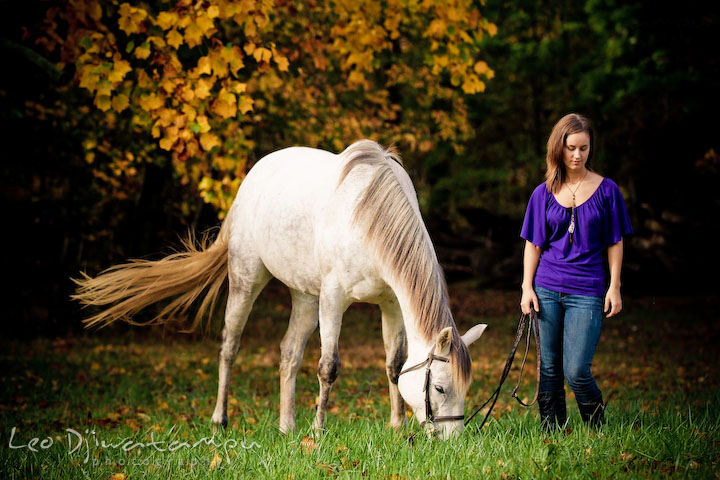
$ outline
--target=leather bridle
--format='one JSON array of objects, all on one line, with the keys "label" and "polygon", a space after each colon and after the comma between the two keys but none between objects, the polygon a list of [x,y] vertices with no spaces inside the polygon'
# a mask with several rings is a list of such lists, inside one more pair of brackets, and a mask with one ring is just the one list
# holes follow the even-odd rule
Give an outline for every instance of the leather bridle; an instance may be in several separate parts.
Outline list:
[{"label": "leather bridle", "polygon": [[[526,347],[517,384],[510,395],[522,405],[528,407],[534,404],[537,400],[539,392],[541,352],[537,313],[533,309],[529,315],[522,314],[519,320],[515,339],[510,353],[507,360],[498,386],[491,396],[468,417],[464,423],[466,427],[480,411],[491,402],[490,407],[477,431],[481,430],[489,418],[498,399],[503,385],[509,373],[520,342],[527,329]],[[451,362],[448,358],[435,355],[433,346],[426,360],[420,363],[402,370],[398,376],[426,365],[424,389],[425,395],[425,405],[426,421],[421,423],[421,426],[427,422],[451,421],[464,420],[465,415],[451,416],[433,416],[430,400],[430,387],[431,375],[430,368],[433,361]],[[530,336],[534,333],[536,337],[536,379],[537,383],[534,398],[530,403],[524,403],[517,395],[530,346]]]},{"label": "leather bridle", "polygon": [[413,366],[406,368],[399,373],[398,377],[403,374],[417,369],[426,366],[425,373],[425,378],[423,390],[425,393],[425,408],[426,420],[420,424],[422,425],[427,422],[434,423],[444,421],[453,421],[464,420],[465,416],[463,415],[451,416],[434,416],[432,409],[430,398],[431,376],[431,366],[433,361],[439,361],[449,363],[449,358],[438,356],[434,354],[435,346],[433,346],[426,360]]}]

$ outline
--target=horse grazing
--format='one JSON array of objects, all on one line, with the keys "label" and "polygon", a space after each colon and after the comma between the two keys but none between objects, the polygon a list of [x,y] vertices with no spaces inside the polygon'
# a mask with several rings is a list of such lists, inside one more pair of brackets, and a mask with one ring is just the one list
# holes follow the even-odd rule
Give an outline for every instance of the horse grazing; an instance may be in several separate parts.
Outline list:
[{"label": "horse grazing", "polygon": [[299,147],[286,148],[263,157],[248,173],[213,244],[205,239],[198,248],[192,241],[186,242],[187,251],[156,261],[136,260],[109,268],[94,279],[83,274],[74,298],[86,305],[102,306],[103,310],[84,321],[89,325],[104,325],[121,318],[129,322],[136,311],[165,298],[174,298],[148,323],[160,323],[186,313],[195,300],[202,298],[192,326],[198,326],[207,310],[211,310],[226,278],[229,288],[219,360],[218,398],[211,422],[227,427],[227,398],[231,368],[239,348],[239,340],[256,297],[273,276],[290,288],[292,308],[288,329],[281,343],[280,382],[280,430],[287,433],[295,429],[295,384],[306,342],[319,325],[322,352],[318,363],[319,401],[313,426],[316,432],[324,430],[328,397],[339,370],[338,342],[343,314],[352,302],[369,302],[380,306],[391,403],[391,427],[400,427],[405,419],[403,398],[412,408],[417,419],[444,438],[463,429],[464,398],[471,379],[471,363],[467,346],[480,337],[486,325],[478,324],[461,337],[451,316],[443,274],[419,210],[414,188],[395,151],[363,139],[337,155],[321,150]]}]

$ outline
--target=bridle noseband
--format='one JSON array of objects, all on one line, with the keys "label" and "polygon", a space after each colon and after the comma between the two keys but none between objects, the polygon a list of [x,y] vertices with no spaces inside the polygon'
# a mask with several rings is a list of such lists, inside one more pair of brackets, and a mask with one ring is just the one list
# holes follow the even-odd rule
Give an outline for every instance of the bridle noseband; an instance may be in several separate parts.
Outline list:
[{"label": "bridle noseband", "polygon": [[449,363],[449,358],[438,356],[434,354],[435,346],[433,346],[426,360],[413,366],[407,368],[401,371],[398,376],[426,365],[425,374],[425,378],[423,390],[425,393],[425,406],[426,420],[420,424],[422,425],[428,422],[433,423],[443,421],[453,421],[464,420],[465,416],[464,415],[452,416],[434,416],[432,410],[430,399],[430,395],[431,365],[433,361],[439,361]]}]

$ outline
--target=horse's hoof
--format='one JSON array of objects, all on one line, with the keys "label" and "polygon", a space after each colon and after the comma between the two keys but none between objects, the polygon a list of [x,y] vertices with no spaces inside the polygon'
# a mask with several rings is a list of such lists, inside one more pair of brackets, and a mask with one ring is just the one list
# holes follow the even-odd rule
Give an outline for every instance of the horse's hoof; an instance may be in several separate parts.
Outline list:
[{"label": "horse's hoof", "polygon": [[313,425],[313,430],[315,438],[317,438],[321,436],[325,433],[325,427],[323,426]]},{"label": "horse's hoof", "polygon": [[211,425],[211,426],[213,433],[220,433],[224,431],[227,427],[228,423],[228,419],[226,415],[223,415],[221,419],[219,421],[213,418]]},{"label": "horse's hoof", "polygon": [[289,435],[295,432],[295,425],[284,425],[286,426],[281,425],[279,428],[279,432],[283,435]]},{"label": "horse's hoof", "polygon": [[406,424],[405,416],[399,420],[395,420],[395,419],[391,420],[388,425],[389,428],[394,430],[397,431],[401,430]]}]

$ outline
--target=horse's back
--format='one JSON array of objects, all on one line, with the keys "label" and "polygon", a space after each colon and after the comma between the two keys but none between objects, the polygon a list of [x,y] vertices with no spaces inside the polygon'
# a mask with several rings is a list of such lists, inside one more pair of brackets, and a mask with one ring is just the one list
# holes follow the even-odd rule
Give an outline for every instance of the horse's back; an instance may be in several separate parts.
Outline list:
[{"label": "horse's back", "polygon": [[[307,293],[319,295],[324,282],[334,281],[351,296],[357,296],[356,283],[369,275],[376,278],[374,261],[364,242],[352,226],[352,215],[359,196],[369,184],[370,173],[364,166],[356,167],[339,186],[340,177],[346,158],[326,151],[302,147],[291,147],[270,154],[259,161],[250,171],[241,186],[231,211],[231,239],[230,246],[231,266],[234,257],[251,255],[257,257],[271,274],[290,287]],[[375,284],[370,290],[380,288]]]}]

